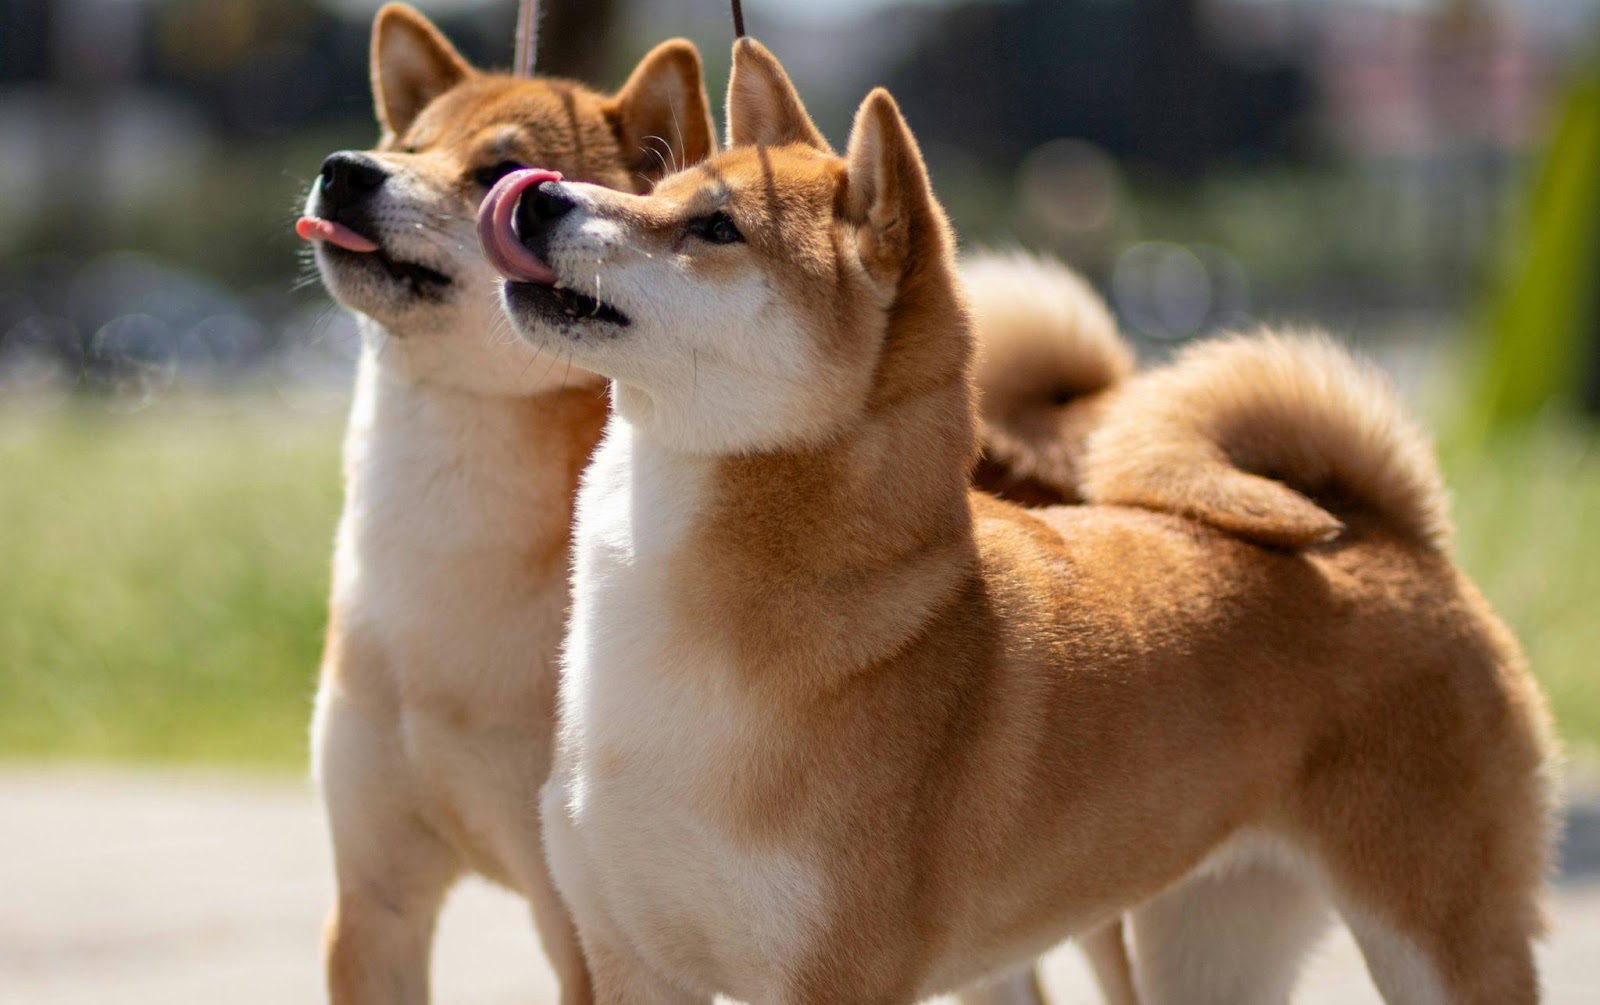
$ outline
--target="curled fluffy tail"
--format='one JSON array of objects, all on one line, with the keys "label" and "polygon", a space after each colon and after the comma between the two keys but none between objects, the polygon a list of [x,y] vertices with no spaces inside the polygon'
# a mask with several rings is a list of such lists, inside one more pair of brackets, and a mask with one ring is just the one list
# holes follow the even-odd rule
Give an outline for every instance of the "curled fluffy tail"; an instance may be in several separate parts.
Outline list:
[{"label": "curled fluffy tail", "polygon": [[1410,418],[1382,374],[1324,337],[1264,333],[1199,343],[1180,354],[1175,361],[1126,385],[1109,408],[1088,444],[1083,473],[1085,497],[1093,502],[1125,504],[1181,514],[1262,543],[1298,548],[1332,539],[1351,524],[1375,527],[1431,548],[1444,550],[1451,535],[1447,503],[1431,445]]},{"label": "curled fluffy tail", "polygon": [[1098,420],[1112,390],[1134,372],[1134,355],[1120,337],[1109,310],[1088,283],[1061,262],[1020,252],[980,252],[964,257],[961,267],[975,321],[979,348],[976,374],[981,396],[984,454],[974,478],[978,487],[1029,506],[1080,501],[1080,470],[1086,437]]}]

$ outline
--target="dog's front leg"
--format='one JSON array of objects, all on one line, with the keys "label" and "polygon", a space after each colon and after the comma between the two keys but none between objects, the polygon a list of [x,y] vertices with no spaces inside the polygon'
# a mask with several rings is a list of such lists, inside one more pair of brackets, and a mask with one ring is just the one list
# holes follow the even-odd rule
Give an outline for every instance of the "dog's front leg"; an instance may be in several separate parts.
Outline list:
[{"label": "dog's front leg", "polygon": [[[1122,919],[1118,917],[1078,937],[1079,946],[1090,966],[1105,1005],[1140,1005],[1133,983],[1131,964],[1124,939]],[[1043,988],[1038,963],[1030,967],[978,987],[965,990],[957,996],[962,1005],[1048,1005],[1049,999]]]},{"label": "dog's front leg", "polygon": [[325,962],[329,999],[335,1005],[426,1005],[429,995],[429,955],[440,896],[425,904],[415,897],[404,898],[398,906],[379,893],[368,891],[340,892],[328,919],[325,934]]},{"label": "dog's front leg", "polygon": [[455,853],[421,823],[410,798],[403,764],[392,756],[393,735],[365,719],[359,710],[339,707],[337,702],[323,706],[319,715],[317,771],[329,819],[338,892],[325,932],[326,981],[332,1005],[426,1005],[429,995],[429,960],[434,927],[445,894],[461,870]]}]

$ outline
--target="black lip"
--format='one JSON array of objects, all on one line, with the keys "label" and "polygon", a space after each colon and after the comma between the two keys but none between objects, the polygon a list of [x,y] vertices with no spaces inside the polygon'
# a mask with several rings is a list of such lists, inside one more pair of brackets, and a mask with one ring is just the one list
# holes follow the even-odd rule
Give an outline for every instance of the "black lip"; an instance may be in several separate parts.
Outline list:
[{"label": "black lip", "polygon": [[325,242],[322,246],[324,252],[340,263],[360,264],[372,271],[380,272],[395,282],[408,288],[415,296],[436,299],[442,294],[443,290],[453,284],[453,278],[443,273],[419,263],[397,260],[381,249],[373,252],[354,252]]},{"label": "black lip", "polygon": [[508,305],[516,314],[534,316],[565,334],[576,337],[578,325],[607,324],[616,327],[628,327],[632,320],[619,310],[577,290],[533,283],[508,282],[505,289]]}]

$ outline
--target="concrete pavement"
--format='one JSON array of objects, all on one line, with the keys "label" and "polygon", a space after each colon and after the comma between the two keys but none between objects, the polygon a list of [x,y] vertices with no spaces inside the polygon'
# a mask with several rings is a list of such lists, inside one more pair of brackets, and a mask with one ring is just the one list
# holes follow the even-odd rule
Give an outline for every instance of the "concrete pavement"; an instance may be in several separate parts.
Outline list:
[{"label": "concrete pavement", "polygon": [[[225,776],[85,770],[11,769],[0,772],[0,1004],[19,1005],[177,1005],[190,1002],[263,1005],[322,1001],[318,937],[332,882],[320,812],[306,784]],[[444,1005],[530,1005],[554,1001],[554,988],[519,900],[481,884],[468,883],[455,893],[441,923],[435,966],[435,1000]],[[1569,828],[1569,868],[1556,894],[1556,932],[1542,952],[1548,1002],[1558,1005],[1600,1003],[1600,811],[1577,812]],[[1348,936],[1341,931],[1323,944],[1295,1000],[1310,1005],[1368,1005],[1378,1002]],[[1097,1002],[1076,951],[1066,948],[1048,958],[1048,981],[1055,1005]]]}]

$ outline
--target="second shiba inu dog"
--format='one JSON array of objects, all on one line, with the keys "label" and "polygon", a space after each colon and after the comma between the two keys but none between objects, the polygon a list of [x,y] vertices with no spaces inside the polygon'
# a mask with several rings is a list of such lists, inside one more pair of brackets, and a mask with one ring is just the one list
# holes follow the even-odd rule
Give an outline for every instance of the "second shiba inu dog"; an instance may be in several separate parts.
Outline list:
[{"label": "second shiba inu dog", "polygon": [[589,1000],[588,980],[570,921],[550,883],[542,850],[536,797],[551,756],[557,651],[567,604],[567,558],[573,491],[602,427],[606,404],[601,382],[559,354],[544,355],[510,335],[474,231],[477,205],[498,178],[526,165],[551,165],[596,184],[641,191],[667,168],[699,161],[714,145],[698,54],[683,40],[658,45],[614,96],[561,80],[516,78],[476,71],[418,12],[393,4],[378,13],[372,37],[372,84],[383,138],[375,150],[338,152],[326,159],[298,230],[317,243],[317,264],[331,293],[361,315],[365,343],[346,443],[346,499],[335,556],[330,623],[314,727],[315,769],[330,820],[339,893],[327,930],[328,984],[335,1005],[417,1005],[427,1000],[429,947],[440,902],[459,875],[477,872],[526,895],[566,1003]]},{"label": "second shiba inu dog", "polygon": [[[510,317],[536,340],[554,328],[581,366],[612,379],[615,411],[580,492],[557,762],[544,795],[546,843],[603,1001],[910,1002],[1019,964],[1058,941],[1182,886],[1248,868],[1288,877],[1296,896],[1333,904],[1351,926],[1387,1002],[1526,1003],[1538,998],[1531,950],[1549,842],[1544,706],[1512,639],[1448,558],[1437,471],[1402,412],[1351,368],[1336,369],[1331,419],[1353,434],[1305,438],[1296,470],[1324,472],[1322,504],[1342,528],[1336,541],[1305,552],[1264,549],[1185,517],[1113,505],[1023,510],[967,490],[975,450],[970,325],[951,257],[952,237],[894,100],[879,90],[862,103],[845,157],[829,150],[773,57],[748,39],[737,44],[728,101],[731,150],[636,197],[531,171],[503,181],[488,205],[486,250],[504,276]],[[1218,1000],[1224,992],[1151,982],[1152,1002]],[[1256,945],[1258,971],[1276,979],[1294,938]],[[1152,483],[1136,463],[1123,484]]]}]

